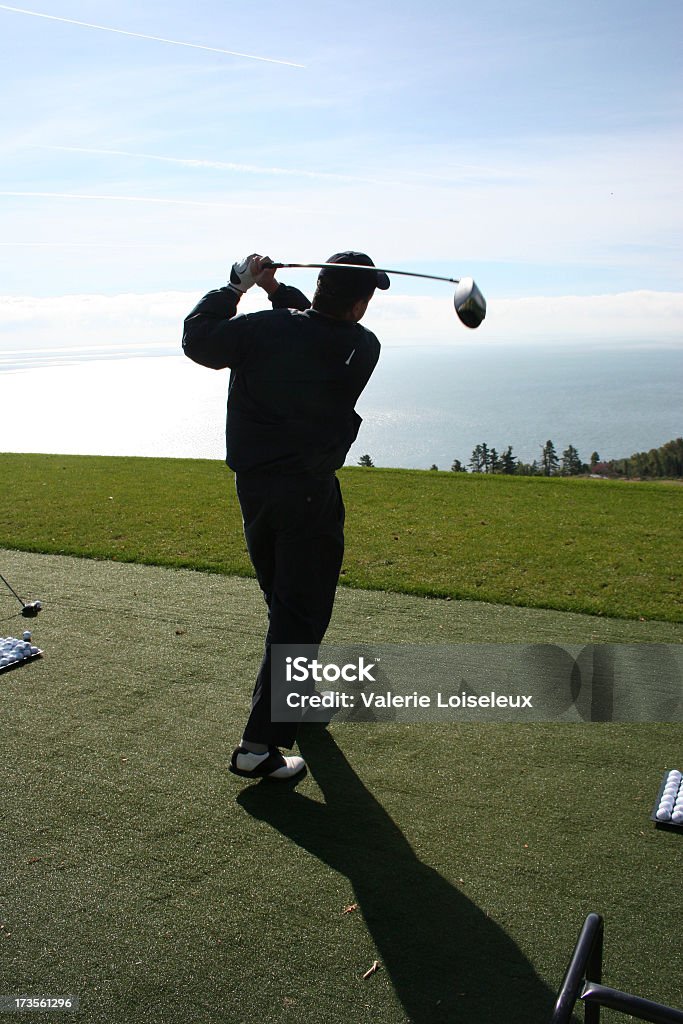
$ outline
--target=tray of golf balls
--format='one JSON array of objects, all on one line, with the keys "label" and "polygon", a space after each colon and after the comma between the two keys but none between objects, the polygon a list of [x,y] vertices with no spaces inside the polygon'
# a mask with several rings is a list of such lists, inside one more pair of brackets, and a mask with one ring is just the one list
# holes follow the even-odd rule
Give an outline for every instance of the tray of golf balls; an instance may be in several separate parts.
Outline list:
[{"label": "tray of golf balls", "polygon": [[683,832],[683,773],[679,770],[673,769],[665,773],[660,787],[659,792],[651,817],[659,827],[670,829]]},{"label": "tray of golf balls", "polygon": [[24,631],[22,639],[11,637],[0,637],[0,673],[16,667],[42,655],[43,651],[31,643],[31,635],[30,631]]}]

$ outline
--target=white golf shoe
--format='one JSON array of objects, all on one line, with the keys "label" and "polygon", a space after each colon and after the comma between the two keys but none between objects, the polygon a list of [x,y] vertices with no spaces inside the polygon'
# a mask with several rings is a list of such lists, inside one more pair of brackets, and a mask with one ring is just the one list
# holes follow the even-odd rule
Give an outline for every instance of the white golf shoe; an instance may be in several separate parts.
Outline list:
[{"label": "white golf shoe", "polygon": [[274,780],[288,780],[298,775],[305,770],[306,766],[303,758],[299,756],[285,756],[275,747],[270,748],[266,753],[258,754],[249,751],[242,747],[237,747],[233,752],[229,769],[232,773],[245,778],[268,778]]}]

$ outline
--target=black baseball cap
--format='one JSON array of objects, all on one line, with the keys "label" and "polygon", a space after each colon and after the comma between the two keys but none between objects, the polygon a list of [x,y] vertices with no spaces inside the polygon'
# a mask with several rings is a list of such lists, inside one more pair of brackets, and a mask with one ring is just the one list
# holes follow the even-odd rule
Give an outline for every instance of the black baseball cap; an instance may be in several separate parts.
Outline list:
[{"label": "black baseball cap", "polygon": [[[385,272],[380,270],[362,269],[340,272],[331,267],[323,267],[319,272],[318,281],[324,290],[339,296],[349,298],[364,298],[372,294],[375,289],[386,290],[390,287],[389,278]],[[335,254],[328,259],[327,263],[358,265],[374,269],[374,263],[368,255],[360,252],[347,251]]]}]

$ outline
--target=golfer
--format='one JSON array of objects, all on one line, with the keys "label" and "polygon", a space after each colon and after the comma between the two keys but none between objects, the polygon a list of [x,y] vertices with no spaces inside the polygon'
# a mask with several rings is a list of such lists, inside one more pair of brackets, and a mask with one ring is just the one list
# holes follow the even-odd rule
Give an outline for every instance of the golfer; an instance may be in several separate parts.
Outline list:
[{"label": "golfer", "polygon": [[[271,644],[320,644],[330,621],[344,549],[344,505],[335,471],[342,466],[362,422],[354,406],[375,368],[381,350],[377,337],[359,324],[376,289],[388,289],[390,279],[362,252],[345,252],[331,256],[329,263],[362,265],[360,270],[321,269],[312,303],[297,289],[278,283],[268,258],[255,254],[233,265],[227,286],[207,293],[184,322],[183,351],[194,361],[213,369],[231,368],[227,408],[227,463],[234,471],[248,551],[267,604],[269,620],[264,653],[253,692],[251,711],[241,741],[232,754],[230,771],[242,777],[284,780],[299,774],[306,766],[301,756],[283,756],[279,748],[292,749],[296,738],[297,723],[271,721]],[[273,309],[236,316],[240,297],[255,284],[265,290]]]}]

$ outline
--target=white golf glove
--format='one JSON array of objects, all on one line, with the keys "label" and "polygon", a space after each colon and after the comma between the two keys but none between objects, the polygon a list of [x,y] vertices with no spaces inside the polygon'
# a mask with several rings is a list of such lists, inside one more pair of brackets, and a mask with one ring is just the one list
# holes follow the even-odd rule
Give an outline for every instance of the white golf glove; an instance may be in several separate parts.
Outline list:
[{"label": "white golf glove", "polygon": [[252,271],[252,263],[259,254],[253,254],[233,264],[230,274],[229,288],[239,295],[243,294],[251,287],[255,284],[255,279],[259,271],[257,269],[256,274]]}]

